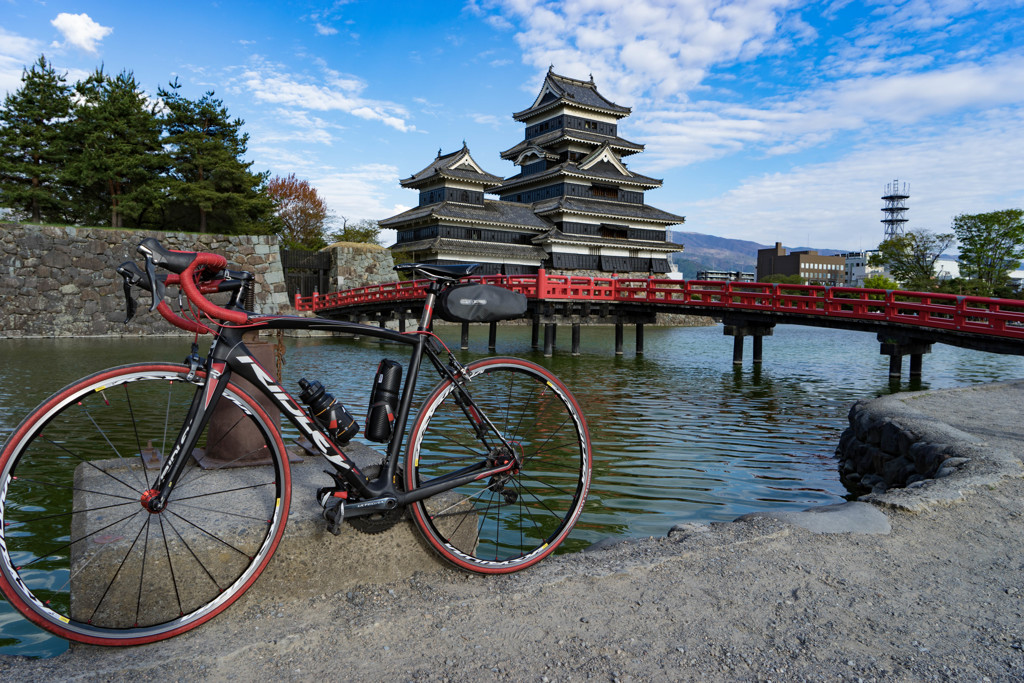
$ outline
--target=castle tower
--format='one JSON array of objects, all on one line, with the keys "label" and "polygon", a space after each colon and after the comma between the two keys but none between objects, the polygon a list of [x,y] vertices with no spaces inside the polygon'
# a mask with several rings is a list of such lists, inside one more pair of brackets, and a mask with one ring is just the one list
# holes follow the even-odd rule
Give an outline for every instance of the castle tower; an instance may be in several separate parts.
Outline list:
[{"label": "castle tower", "polygon": [[549,253],[546,268],[556,271],[592,271],[596,273],[667,273],[670,254],[683,249],[669,241],[667,226],[684,222],[684,218],[645,204],[644,192],[661,186],[662,181],[629,170],[622,158],[644,151],[644,146],[618,137],[618,121],[630,115],[631,109],[612,102],[599,93],[592,78],[586,81],[562,76],[549,70],[532,106],[513,115],[514,120],[526,124],[524,140],[500,155],[520,167],[520,173],[491,189],[503,202],[532,203],[535,213],[553,223],[553,229],[532,241]]},{"label": "castle tower", "polygon": [[908,220],[905,216],[907,209],[905,203],[909,196],[907,184],[903,183],[902,191],[898,179],[886,186],[886,194],[882,198],[886,205],[882,208],[884,217],[881,222],[885,225],[883,241],[904,234],[904,225]]},{"label": "castle tower", "polygon": [[[601,96],[593,82],[564,77],[549,70],[532,105],[512,117],[526,126],[524,139],[500,155],[520,167],[517,175],[507,179],[487,173],[472,158],[466,145],[454,153],[438,155],[430,165],[401,182],[401,186],[419,191],[419,206],[381,221],[380,226],[396,230],[397,242],[391,247],[397,259],[427,263],[481,262],[480,274],[531,274],[543,268],[552,273],[642,276],[670,272],[669,256],[683,247],[670,241],[667,226],[683,223],[685,218],[645,204],[644,192],[661,186],[662,181],[631,171],[621,159],[643,151],[644,146],[618,137],[618,122],[632,111]],[[487,199],[484,194],[498,195],[500,200]]]}]

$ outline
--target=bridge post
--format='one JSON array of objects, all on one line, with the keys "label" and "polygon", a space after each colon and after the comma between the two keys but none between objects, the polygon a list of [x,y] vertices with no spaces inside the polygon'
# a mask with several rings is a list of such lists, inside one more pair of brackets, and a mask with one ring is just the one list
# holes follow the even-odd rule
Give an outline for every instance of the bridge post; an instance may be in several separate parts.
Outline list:
[{"label": "bridge post", "polygon": [[469,322],[461,322],[461,341],[460,346],[461,350],[468,350],[469,346]]},{"label": "bridge post", "polygon": [[554,337],[554,332],[555,324],[551,323],[546,323],[544,326],[544,350],[543,352],[545,357],[550,357],[553,355]]},{"label": "bridge post", "polygon": [[572,332],[571,351],[571,355],[576,356],[580,355],[580,328],[581,326],[579,322],[573,322],[571,328]]},{"label": "bridge post", "polygon": [[619,322],[615,322],[615,355],[623,355],[623,323]]},{"label": "bridge post", "polygon": [[531,349],[536,351],[539,347],[539,331],[540,323],[539,318],[534,317],[532,321],[531,330]]},{"label": "bridge post", "polygon": [[902,374],[902,358],[907,355],[911,356],[910,371],[910,377],[920,377],[922,373],[923,361],[923,355],[931,352],[932,342],[905,336],[894,336],[889,333],[878,333],[877,338],[880,343],[880,354],[890,356],[889,378],[899,378]]},{"label": "bridge post", "polygon": [[889,377],[899,379],[902,374],[902,362],[903,356],[899,354],[890,354],[889,371]]},{"label": "bridge post", "polygon": [[406,330],[406,320],[404,314],[400,313],[398,321],[398,329],[400,333],[404,333]]},{"label": "bridge post", "polygon": [[488,350],[491,351],[496,351],[496,338],[497,322],[490,322],[489,327]]},{"label": "bridge post", "polygon": [[742,363],[744,339],[743,335],[738,334],[734,335],[733,350],[733,357],[732,361],[734,365],[741,365]]},{"label": "bridge post", "polygon": [[741,318],[732,318],[723,320],[724,324],[723,331],[726,336],[734,337],[733,350],[733,365],[742,365],[743,345],[743,337],[748,336],[753,337],[753,361],[755,365],[761,364],[763,359],[763,337],[773,335],[774,323],[760,323],[750,322]]},{"label": "bridge post", "polygon": [[643,323],[636,323],[636,345],[635,352],[638,356],[644,354],[644,327]]}]

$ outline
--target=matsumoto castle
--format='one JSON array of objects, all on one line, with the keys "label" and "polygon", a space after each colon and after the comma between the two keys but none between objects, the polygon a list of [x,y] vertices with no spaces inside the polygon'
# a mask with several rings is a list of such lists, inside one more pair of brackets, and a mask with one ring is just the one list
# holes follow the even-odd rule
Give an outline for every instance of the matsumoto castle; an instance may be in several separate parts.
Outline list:
[{"label": "matsumoto castle", "polygon": [[[506,179],[486,172],[472,157],[465,143],[459,151],[439,155],[427,167],[401,182],[403,187],[419,190],[419,206],[381,221],[379,226],[397,230],[397,243],[391,248],[402,260],[425,263],[481,262],[478,274],[532,274],[543,268],[552,273],[588,275],[645,275],[669,272],[669,255],[683,248],[668,241],[667,226],[684,223],[684,218],[645,204],[644,191],[660,187],[663,181],[630,171],[622,158],[643,151],[644,146],[618,137],[618,121],[631,114],[631,109],[609,101],[598,92],[592,77],[588,82],[569,78],[548,71],[534,104],[512,116],[526,126],[524,140],[500,154],[520,168],[518,174]],[[499,200],[484,198],[496,194]]]}]

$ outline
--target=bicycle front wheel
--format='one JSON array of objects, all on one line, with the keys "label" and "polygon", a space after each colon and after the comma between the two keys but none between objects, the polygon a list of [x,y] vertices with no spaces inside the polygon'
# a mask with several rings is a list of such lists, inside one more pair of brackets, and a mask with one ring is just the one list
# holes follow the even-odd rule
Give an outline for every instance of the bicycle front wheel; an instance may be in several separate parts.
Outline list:
[{"label": "bicycle front wheel", "polygon": [[171,637],[207,621],[235,601],[264,569],[283,534],[290,497],[290,476],[280,432],[259,403],[233,385],[228,386],[163,511],[153,514],[143,504],[164,455],[171,451],[203,373],[190,383],[184,365],[151,363],[110,368],[68,386],[43,403],[20,424],[0,454],[0,588],[8,601],[32,622],[66,639],[100,645],[135,645]]},{"label": "bicycle front wheel", "polygon": [[520,463],[510,472],[480,479],[419,501],[411,506],[414,520],[430,545],[444,558],[465,569],[482,573],[508,573],[529,567],[549,555],[568,536],[582,510],[591,477],[592,458],[586,422],[575,398],[555,376],[538,365],[516,358],[489,358],[467,365],[468,382],[462,382],[470,402],[449,379],[441,382],[425,401],[412,431],[405,472],[407,491],[431,485],[432,481],[468,467],[513,456]]}]

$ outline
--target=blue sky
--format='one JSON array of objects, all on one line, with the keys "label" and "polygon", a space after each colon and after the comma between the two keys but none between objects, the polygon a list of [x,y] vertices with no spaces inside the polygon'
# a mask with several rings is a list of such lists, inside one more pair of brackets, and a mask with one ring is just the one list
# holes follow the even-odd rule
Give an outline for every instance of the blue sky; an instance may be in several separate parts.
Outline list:
[{"label": "blue sky", "polygon": [[561,74],[595,79],[603,94],[634,111],[619,127],[622,137],[647,145],[646,152],[626,159],[631,169],[664,179],[664,187],[647,193],[648,203],[687,217],[683,230],[757,241],[847,249],[871,248],[881,239],[882,190],[895,179],[909,184],[909,227],[948,232],[953,215],[1024,206],[1024,1],[913,0],[806,2],[779,0],[676,0],[476,0],[421,2],[371,1],[243,3],[178,1],[171,12],[159,3],[0,0],[0,93],[18,88],[22,68],[43,53],[73,81],[102,64],[111,73],[131,69],[149,94],[176,76],[190,97],[212,89],[246,125],[254,168],[309,179],[339,217],[383,218],[415,204],[417,196],[397,183],[430,163],[439,150],[452,152],[465,142],[487,172],[510,177],[517,169],[498,154],[523,138],[523,128],[510,115],[530,105],[550,64]]}]

